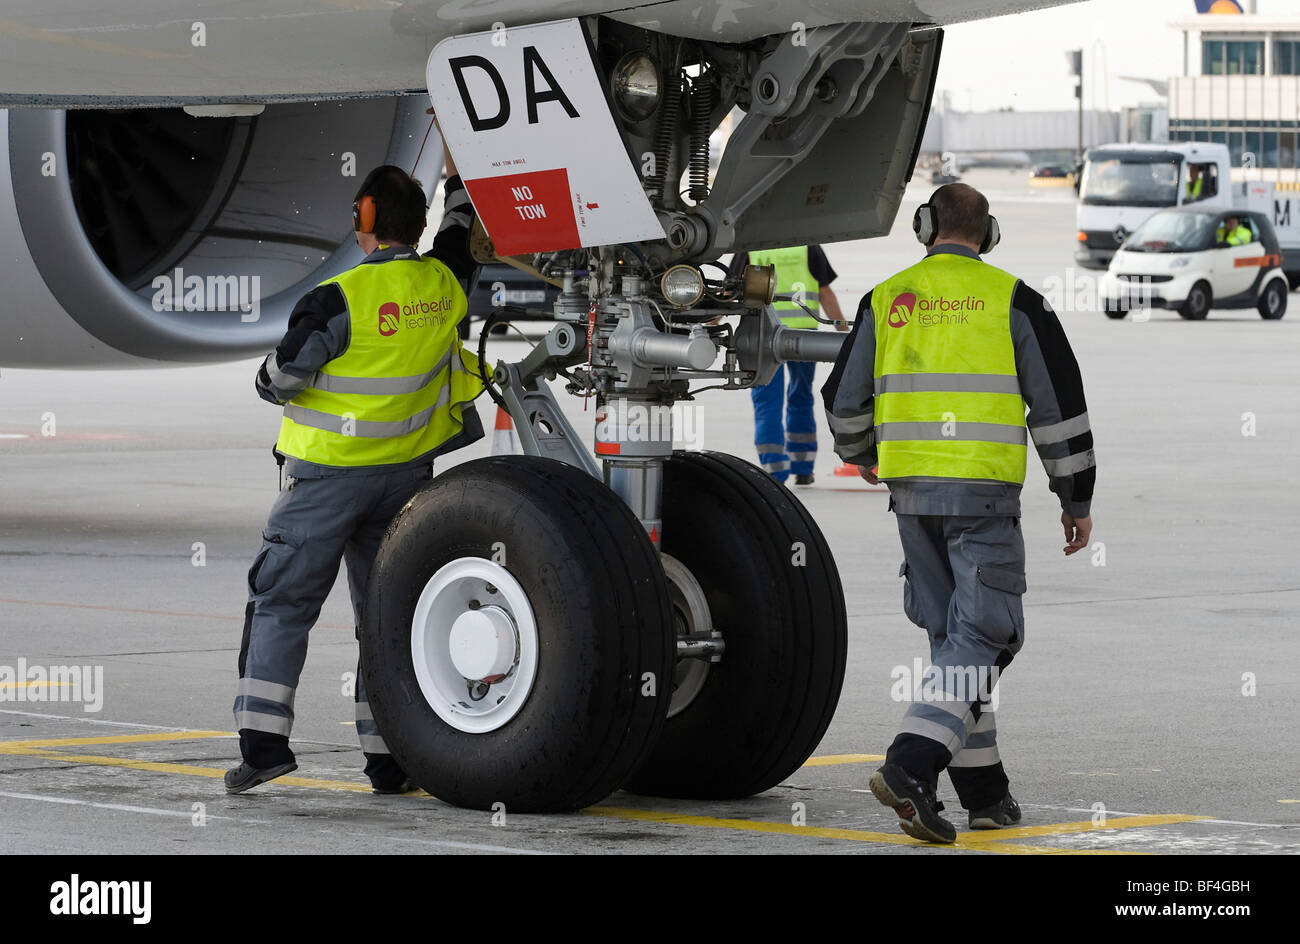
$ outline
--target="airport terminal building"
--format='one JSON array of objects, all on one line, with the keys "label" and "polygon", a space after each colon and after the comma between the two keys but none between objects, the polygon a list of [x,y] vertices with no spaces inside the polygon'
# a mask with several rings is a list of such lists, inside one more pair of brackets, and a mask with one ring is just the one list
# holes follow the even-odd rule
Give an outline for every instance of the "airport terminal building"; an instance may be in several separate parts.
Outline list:
[{"label": "airport terminal building", "polygon": [[1293,182],[1300,179],[1300,17],[1270,18],[1247,14],[1237,15],[1200,14],[1174,24],[1183,34],[1183,74],[1171,78],[1169,93],[1169,133],[1172,141],[1206,140],[1228,145],[1233,167],[1258,167],[1260,179]]}]

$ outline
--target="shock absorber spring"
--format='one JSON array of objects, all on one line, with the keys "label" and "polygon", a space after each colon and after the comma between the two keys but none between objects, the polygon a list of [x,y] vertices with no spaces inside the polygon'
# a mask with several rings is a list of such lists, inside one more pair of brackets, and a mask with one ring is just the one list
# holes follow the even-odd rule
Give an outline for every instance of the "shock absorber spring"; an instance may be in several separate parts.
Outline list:
[{"label": "shock absorber spring", "polygon": [[716,100],[717,88],[706,73],[694,79],[690,91],[690,140],[689,185],[688,195],[692,202],[698,204],[709,196],[709,179],[711,115]]},{"label": "shock absorber spring", "polygon": [[651,200],[662,201],[667,191],[670,165],[678,124],[682,91],[680,69],[675,63],[665,72],[664,95],[654,141],[654,163],[653,172],[649,177]]}]

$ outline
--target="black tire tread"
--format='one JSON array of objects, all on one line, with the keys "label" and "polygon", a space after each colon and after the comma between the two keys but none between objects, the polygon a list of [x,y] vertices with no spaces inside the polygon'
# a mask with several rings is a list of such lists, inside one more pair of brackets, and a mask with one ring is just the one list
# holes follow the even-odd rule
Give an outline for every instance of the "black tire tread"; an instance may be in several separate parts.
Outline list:
[{"label": "black tire tread", "polygon": [[790,491],[756,467],[731,455],[706,452],[676,452],[665,468],[665,553],[670,553],[677,538],[669,524],[674,512],[668,502],[681,498],[676,493],[688,478],[693,483],[689,491],[701,500],[725,501],[734,514],[745,517],[749,531],[768,538],[744,553],[762,558],[769,573],[788,574],[790,549],[795,541],[803,541],[807,552],[806,580],[786,582],[784,623],[797,638],[792,650],[780,718],[792,720],[779,731],[773,730],[771,743],[756,757],[730,757],[727,744],[709,745],[709,759],[717,762],[714,770],[705,775],[689,759],[691,746],[672,742],[679,720],[690,714],[694,705],[667,723],[664,740],[650,760],[627,784],[628,790],[651,795],[720,799],[749,796],[771,788],[797,770],[820,741],[832,719],[840,696],[847,653],[847,626],[842,587],[831,551],[814,519]]},{"label": "black tire tread", "polygon": [[[479,459],[448,470],[415,495],[393,520],[372,570],[371,602],[366,615],[366,633],[377,634],[379,614],[383,613],[383,577],[389,570],[393,556],[408,552],[412,540],[401,540],[412,519],[423,516],[431,503],[470,508],[469,494],[487,480],[495,490],[507,486],[543,506],[562,508],[588,547],[571,549],[577,554],[585,554],[594,578],[590,587],[595,599],[604,599],[604,612],[620,615],[618,665],[627,664],[630,646],[638,650],[633,664],[650,667],[661,675],[671,674],[673,662],[670,606],[656,551],[635,516],[606,486],[582,471],[550,459],[520,456]],[[643,761],[657,741],[667,708],[667,698],[642,698],[637,691],[630,718],[616,709],[604,713],[595,751],[561,797],[523,799],[509,805],[522,812],[568,811],[590,805],[606,797]],[[386,713],[388,693],[367,674],[367,688],[377,720]],[[412,609],[421,587],[407,588],[408,604]],[[624,574],[628,580],[601,579],[601,574]]]}]

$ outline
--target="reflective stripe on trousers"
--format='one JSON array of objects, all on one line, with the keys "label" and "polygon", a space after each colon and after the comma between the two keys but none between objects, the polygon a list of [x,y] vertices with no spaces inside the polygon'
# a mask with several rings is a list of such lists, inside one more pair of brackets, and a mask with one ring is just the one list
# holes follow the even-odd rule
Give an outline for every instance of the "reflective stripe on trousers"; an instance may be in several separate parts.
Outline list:
[{"label": "reflective stripe on trousers", "polygon": [[[235,702],[236,725],[240,730],[288,737],[294,717],[293,698],[306,656],[308,636],[338,575],[340,563],[346,561],[349,589],[358,633],[363,617],[366,585],[373,560],[388,524],[404,504],[431,476],[429,465],[386,473],[298,479],[275,501],[263,534],[262,548],[249,571],[249,604],[239,661],[240,679]],[[365,720],[358,713],[358,734],[367,753],[388,753],[365,706]],[[355,697],[359,705],[367,704],[358,666]]]},{"label": "reflective stripe on trousers", "polygon": [[897,514],[898,527],[905,558],[899,575],[904,577],[904,609],[909,619],[926,630],[930,649],[932,681],[927,689],[938,696],[912,699],[888,756],[917,776],[933,782],[944,767],[983,768],[999,764],[990,689],[1023,644],[1024,632],[1021,597],[1024,591],[1024,546],[1017,517],[980,518]]},{"label": "reflective stripe on trousers", "polygon": [[[812,473],[817,449],[817,438],[815,404],[812,387],[816,363],[789,362],[780,366],[769,384],[750,390],[755,414],[755,442],[760,464],[779,481],[786,481],[790,473],[805,475]],[[786,372],[790,375],[788,392],[786,388]]]}]

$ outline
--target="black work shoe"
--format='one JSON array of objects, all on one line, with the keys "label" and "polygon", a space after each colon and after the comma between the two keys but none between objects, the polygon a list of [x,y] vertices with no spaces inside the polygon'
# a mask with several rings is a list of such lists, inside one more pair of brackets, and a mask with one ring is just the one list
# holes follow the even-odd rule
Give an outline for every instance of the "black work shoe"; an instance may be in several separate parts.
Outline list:
[{"label": "black work shoe", "polygon": [[372,793],[375,795],[396,795],[408,793],[419,789],[417,784],[408,778],[406,778],[395,784],[381,786],[372,782]]},{"label": "black work shoe", "polygon": [[936,843],[953,843],[956,839],[956,828],[937,814],[945,808],[937,799],[934,788],[914,778],[898,765],[887,763],[870,776],[868,786],[881,803],[894,809],[900,819],[900,827],[907,835],[919,840]]},{"label": "black work shoe", "polygon": [[971,829],[994,829],[1012,826],[1019,824],[1021,820],[1021,810],[1009,791],[1002,800],[995,804],[976,810],[969,811],[969,824]]},{"label": "black work shoe", "polygon": [[224,777],[227,794],[240,794],[254,787],[289,773],[297,769],[296,762],[289,762],[264,769],[254,767],[245,762],[227,771]]},{"label": "black work shoe", "polygon": [[814,474],[810,473],[805,475],[797,475],[794,482],[798,485],[810,485],[814,483],[815,478]]}]

